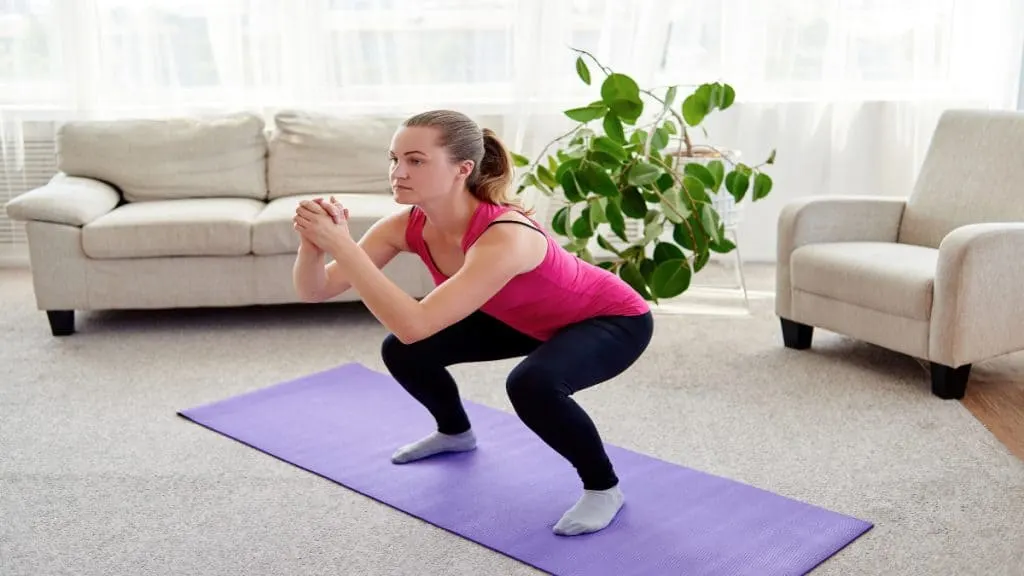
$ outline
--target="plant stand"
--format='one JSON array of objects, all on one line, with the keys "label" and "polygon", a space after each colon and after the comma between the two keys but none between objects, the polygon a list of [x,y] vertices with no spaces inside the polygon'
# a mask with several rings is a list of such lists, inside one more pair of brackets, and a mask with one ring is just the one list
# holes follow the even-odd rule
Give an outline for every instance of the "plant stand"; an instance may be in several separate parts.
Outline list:
[{"label": "plant stand", "polygon": [[743,267],[743,263],[737,231],[741,221],[744,207],[743,203],[737,204],[732,196],[723,191],[714,198],[713,203],[722,220],[725,230],[725,235],[735,243],[736,247],[732,250],[733,270],[736,284],[723,287],[718,285],[695,285],[695,287],[718,289],[725,288],[731,290],[739,290],[743,296],[744,306],[748,314],[751,310]]}]

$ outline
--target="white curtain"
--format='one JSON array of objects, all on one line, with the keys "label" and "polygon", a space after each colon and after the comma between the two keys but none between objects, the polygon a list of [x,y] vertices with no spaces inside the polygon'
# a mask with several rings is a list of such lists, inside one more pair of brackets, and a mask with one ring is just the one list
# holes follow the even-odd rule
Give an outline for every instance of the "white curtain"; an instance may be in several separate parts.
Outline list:
[{"label": "white curtain", "polygon": [[613,69],[630,74],[646,87],[724,80],[737,88],[737,106],[708,119],[710,139],[759,162],[773,148],[778,150],[773,197],[748,208],[740,238],[748,258],[772,258],[775,214],[783,201],[808,194],[857,193],[907,194],[939,113],[949,107],[1014,108],[1020,85],[1024,0],[346,0],[0,0],[0,150],[9,196],[20,192],[14,184],[23,161],[26,124],[41,120],[159,116],[247,109],[268,114],[279,108],[305,108],[341,114],[404,114],[431,107],[454,107],[490,120],[516,150],[534,154],[571,123],[560,111],[598,99],[598,86],[584,86],[575,75],[572,47],[588,50]]}]

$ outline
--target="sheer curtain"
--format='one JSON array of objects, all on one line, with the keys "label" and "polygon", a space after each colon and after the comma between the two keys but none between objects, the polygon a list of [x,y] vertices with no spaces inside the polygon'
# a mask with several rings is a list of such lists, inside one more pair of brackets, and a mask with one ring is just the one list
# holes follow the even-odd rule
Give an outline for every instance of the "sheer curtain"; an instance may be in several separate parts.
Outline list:
[{"label": "sheer curtain", "polygon": [[647,87],[725,80],[738,89],[735,109],[708,119],[711,139],[756,160],[777,147],[776,186],[770,199],[749,207],[740,238],[748,258],[772,258],[775,214],[783,201],[807,194],[852,193],[907,194],[938,114],[947,107],[1014,108],[1020,85],[1024,0],[495,0],[0,0],[0,156],[4,177],[0,200],[23,191],[27,135],[37,123],[82,118],[154,117],[246,109],[269,115],[278,108],[305,108],[340,114],[404,114],[430,107],[454,107],[487,119],[519,152],[534,153],[572,124],[560,111],[598,98],[597,86],[584,86],[575,75],[571,47],[587,49],[612,68],[629,73]]}]

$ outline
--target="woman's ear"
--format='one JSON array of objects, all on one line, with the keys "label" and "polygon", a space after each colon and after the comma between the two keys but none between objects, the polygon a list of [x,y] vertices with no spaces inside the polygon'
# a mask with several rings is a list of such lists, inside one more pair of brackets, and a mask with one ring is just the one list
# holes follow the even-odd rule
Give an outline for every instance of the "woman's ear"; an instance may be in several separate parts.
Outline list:
[{"label": "woman's ear", "polygon": [[459,164],[459,169],[458,173],[460,177],[464,179],[468,179],[472,172],[475,165],[472,160],[465,160]]}]

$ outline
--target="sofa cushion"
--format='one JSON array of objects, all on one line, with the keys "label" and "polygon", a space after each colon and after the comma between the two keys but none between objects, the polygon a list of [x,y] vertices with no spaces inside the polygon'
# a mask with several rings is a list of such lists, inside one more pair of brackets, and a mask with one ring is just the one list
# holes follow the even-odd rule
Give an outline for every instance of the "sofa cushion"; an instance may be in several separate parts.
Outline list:
[{"label": "sofa cushion", "polygon": [[274,127],[268,143],[268,198],[272,200],[290,195],[305,194],[353,193],[390,194],[388,153],[391,139],[401,120],[381,117],[343,117],[296,111],[282,111],[274,116]]},{"label": "sofa cushion", "polygon": [[790,264],[792,288],[885,313],[920,320],[928,320],[931,314],[934,280],[937,266],[938,250],[926,247],[886,242],[842,242],[805,245],[792,252]]},{"label": "sofa cushion", "polygon": [[[255,219],[252,238],[253,253],[257,255],[271,255],[293,253],[299,248],[299,236],[293,227],[293,218],[299,202],[303,200],[330,196],[309,194],[288,196],[270,201],[262,212]],[[359,194],[334,194],[333,196],[349,210],[349,226],[352,237],[358,240],[379,219],[408,207],[404,207],[394,202],[391,196]]]},{"label": "sofa cushion", "polygon": [[252,223],[266,204],[262,201],[237,198],[216,198],[142,202],[123,205],[83,227],[82,243],[85,254],[92,258],[129,258],[183,256],[237,256],[251,253],[251,239]]},{"label": "sofa cushion", "polygon": [[127,201],[219,197],[266,199],[266,139],[263,119],[248,112],[214,117],[184,117],[164,119],[130,119],[103,121],[75,121],[62,124],[57,135],[58,169],[71,176],[89,177],[110,183],[119,189]]}]

